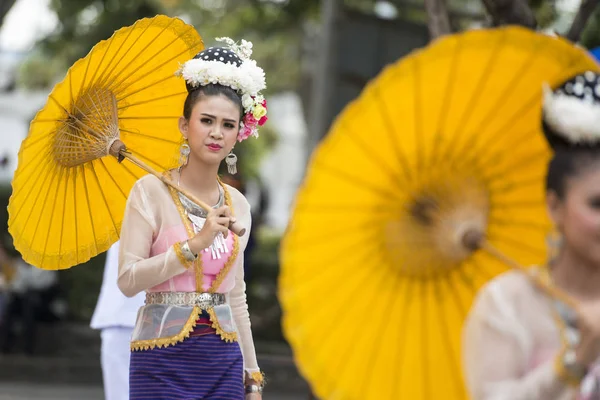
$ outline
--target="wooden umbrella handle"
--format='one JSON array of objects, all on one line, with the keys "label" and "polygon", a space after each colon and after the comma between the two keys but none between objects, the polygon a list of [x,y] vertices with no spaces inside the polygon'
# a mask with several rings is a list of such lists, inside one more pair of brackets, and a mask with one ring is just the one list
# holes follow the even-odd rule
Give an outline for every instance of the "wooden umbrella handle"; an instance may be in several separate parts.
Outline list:
[{"label": "wooden umbrella handle", "polygon": [[[166,177],[162,174],[155,174],[161,181],[170,186],[184,195],[196,204],[208,212],[213,208],[198,199],[188,191],[184,189],[179,186],[174,182]],[[246,229],[242,226],[236,221],[229,224],[229,229],[233,232],[240,237],[246,233]]]},{"label": "wooden umbrella handle", "polygon": [[[124,145],[118,149],[118,154],[123,158],[125,158],[137,166],[160,179],[164,183],[168,185],[184,195],[207,212],[213,209],[204,202],[198,199],[186,190],[182,188],[163,174],[156,171],[145,163],[127,151]],[[229,229],[241,238],[246,233],[246,229],[237,221],[229,224]]]},{"label": "wooden umbrella handle", "polygon": [[481,249],[513,268],[523,272],[532,280],[534,284],[548,296],[558,300],[571,307],[575,311],[577,311],[577,301],[560,289],[555,286],[550,285],[539,277],[527,273],[527,269],[515,261],[505,255],[492,245],[486,240],[483,240],[481,245]]},{"label": "wooden umbrella handle", "polygon": [[463,245],[472,250],[480,249],[486,252],[500,261],[513,268],[522,272],[541,290],[547,295],[562,302],[573,309],[578,315],[578,302],[561,289],[551,285],[547,282],[536,276],[529,274],[526,268],[501,252],[487,240],[483,234],[473,231],[468,231],[463,236]]}]

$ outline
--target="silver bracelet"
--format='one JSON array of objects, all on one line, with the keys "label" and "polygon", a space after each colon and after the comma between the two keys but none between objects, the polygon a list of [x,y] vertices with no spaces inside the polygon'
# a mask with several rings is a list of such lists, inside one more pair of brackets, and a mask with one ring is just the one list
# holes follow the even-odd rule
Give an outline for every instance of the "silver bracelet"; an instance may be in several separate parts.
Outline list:
[{"label": "silver bracelet", "polygon": [[246,394],[253,393],[262,393],[262,387],[255,384],[245,385],[245,392]]},{"label": "silver bracelet", "polygon": [[195,261],[197,257],[190,249],[188,241],[186,241],[181,245],[181,249],[184,256],[188,261]]}]

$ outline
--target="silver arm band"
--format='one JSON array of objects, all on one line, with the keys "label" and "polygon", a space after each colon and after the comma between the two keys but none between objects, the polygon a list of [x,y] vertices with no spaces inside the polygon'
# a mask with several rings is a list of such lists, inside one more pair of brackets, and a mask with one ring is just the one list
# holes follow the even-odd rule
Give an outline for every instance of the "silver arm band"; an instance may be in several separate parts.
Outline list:
[{"label": "silver arm band", "polygon": [[255,384],[245,385],[245,392],[246,394],[253,393],[262,393],[262,387]]},{"label": "silver arm band", "polygon": [[192,252],[189,246],[188,241],[186,241],[181,245],[181,249],[184,256],[188,261],[195,261],[197,257],[197,255]]}]

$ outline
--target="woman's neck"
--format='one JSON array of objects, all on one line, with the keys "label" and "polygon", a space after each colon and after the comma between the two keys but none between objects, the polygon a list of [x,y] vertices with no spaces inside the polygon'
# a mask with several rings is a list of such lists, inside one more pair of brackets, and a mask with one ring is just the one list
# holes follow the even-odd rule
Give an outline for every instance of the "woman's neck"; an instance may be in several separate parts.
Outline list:
[{"label": "woman's neck", "polygon": [[219,198],[218,169],[218,165],[214,166],[209,166],[196,162],[190,157],[188,164],[181,168],[180,171],[179,181],[181,186],[191,192],[193,195],[209,204],[216,204]]},{"label": "woman's neck", "polygon": [[575,298],[581,300],[588,300],[600,298],[600,267],[580,258],[567,249],[563,249],[551,266],[551,274],[554,284]]}]

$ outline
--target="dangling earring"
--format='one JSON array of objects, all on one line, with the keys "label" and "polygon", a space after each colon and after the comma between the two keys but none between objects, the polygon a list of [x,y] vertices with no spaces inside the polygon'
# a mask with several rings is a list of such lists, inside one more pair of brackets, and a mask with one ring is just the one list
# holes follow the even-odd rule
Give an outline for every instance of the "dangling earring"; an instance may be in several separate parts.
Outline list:
[{"label": "dangling earring", "polygon": [[547,235],[546,240],[548,251],[548,262],[552,262],[559,254],[563,244],[563,238],[561,233],[554,229],[551,233]]},{"label": "dangling earring", "polygon": [[230,152],[227,156],[225,161],[227,165],[228,171],[231,175],[233,175],[237,173],[237,156],[232,152]]},{"label": "dangling earring", "polygon": [[190,152],[190,148],[188,143],[187,140],[181,144],[180,151],[179,166],[182,167],[186,165],[187,165]]}]

